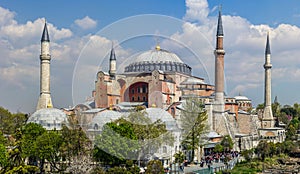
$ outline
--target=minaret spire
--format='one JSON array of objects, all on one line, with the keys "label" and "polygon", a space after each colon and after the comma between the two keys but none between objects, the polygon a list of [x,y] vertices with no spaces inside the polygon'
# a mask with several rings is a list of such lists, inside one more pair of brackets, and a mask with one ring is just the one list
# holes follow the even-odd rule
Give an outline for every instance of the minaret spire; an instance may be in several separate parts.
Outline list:
[{"label": "minaret spire", "polygon": [[112,43],[111,53],[110,56],[110,60],[116,60],[115,51],[114,50],[113,41]]},{"label": "minaret spire", "polygon": [[44,28],[41,39],[41,42],[45,41],[50,42],[48,31],[47,27],[47,23],[45,19],[45,21]]},{"label": "minaret spire", "polygon": [[218,25],[217,26],[217,36],[223,36],[224,34],[223,33],[222,18],[221,12],[222,8],[221,4],[219,7]]},{"label": "minaret spire", "polygon": [[270,48],[269,37],[269,31],[267,34],[267,40],[266,44],[265,55],[270,54],[271,54]]},{"label": "minaret spire", "polygon": [[112,41],[112,46],[110,55],[109,64],[109,74],[111,78],[111,79],[115,79],[116,71],[116,57],[114,49],[113,43]]},{"label": "minaret spire", "polygon": [[216,48],[214,52],[215,56],[215,101],[214,105],[213,124],[213,130],[217,131],[219,124],[223,124],[219,121],[224,118],[221,116],[224,115],[225,106],[224,101],[224,58],[225,52],[223,48],[223,38],[224,36],[222,22],[221,7],[219,10],[218,21],[216,39]]},{"label": "minaret spire", "polygon": [[45,23],[41,39],[41,46],[40,65],[40,94],[36,110],[47,108],[50,106],[53,107],[50,93],[50,62],[51,58],[50,51],[50,41],[47,26],[46,20]]},{"label": "minaret spire", "polygon": [[265,77],[264,102],[264,108],[262,122],[262,127],[265,128],[269,128],[274,127],[274,122],[272,110],[271,101],[271,70],[272,66],[271,61],[271,55],[269,38],[269,34],[268,32],[267,37],[265,53],[265,62],[264,66],[265,72]]}]

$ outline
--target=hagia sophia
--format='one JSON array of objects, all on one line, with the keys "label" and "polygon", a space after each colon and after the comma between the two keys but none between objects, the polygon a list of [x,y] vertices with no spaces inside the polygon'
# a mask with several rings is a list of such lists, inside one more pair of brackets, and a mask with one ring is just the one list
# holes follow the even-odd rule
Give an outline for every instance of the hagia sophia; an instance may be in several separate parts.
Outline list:
[{"label": "hagia sophia", "polygon": [[187,100],[191,98],[197,98],[204,104],[204,108],[208,114],[208,119],[207,121],[208,129],[203,137],[205,141],[202,149],[198,149],[196,158],[201,159],[200,155],[209,151],[219,143],[225,135],[229,135],[234,141],[234,149],[238,151],[255,147],[261,139],[274,142],[283,142],[285,139],[285,130],[280,127],[276,127],[271,107],[271,56],[269,34],[267,36],[265,55],[265,63],[262,67],[265,69],[264,110],[260,113],[253,113],[251,99],[245,96],[240,95],[232,97],[225,95],[224,88],[224,68],[226,65],[225,51],[223,43],[224,37],[221,11],[219,11],[216,38],[216,46],[215,50],[211,50],[215,55],[215,84],[207,84],[203,78],[194,76],[191,66],[182,61],[178,55],[156,45],[155,49],[146,51],[136,56],[133,62],[127,65],[122,73],[117,73],[118,58],[113,46],[110,53],[108,72],[100,71],[96,74],[95,89],[92,90],[92,100],[80,103],[70,109],[58,109],[52,108],[52,103],[50,89],[50,41],[46,23],[45,24],[41,41],[41,52],[40,59],[41,63],[40,72],[40,95],[37,107],[37,111],[30,116],[27,122],[34,122],[42,125],[48,130],[60,130],[62,124],[67,124],[67,114],[75,113],[82,127],[93,141],[95,133],[101,132],[102,125],[127,115],[134,107],[139,106],[144,107],[148,117],[153,121],[160,119],[165,123],[167,130],[171,131],[176,138],[173,146],[164,145],[151,155],[161,159],[165,159],[172,160],[172,156],[181,148],[180,143],[182,139],[181,133],[182,129],[181,113]]}]

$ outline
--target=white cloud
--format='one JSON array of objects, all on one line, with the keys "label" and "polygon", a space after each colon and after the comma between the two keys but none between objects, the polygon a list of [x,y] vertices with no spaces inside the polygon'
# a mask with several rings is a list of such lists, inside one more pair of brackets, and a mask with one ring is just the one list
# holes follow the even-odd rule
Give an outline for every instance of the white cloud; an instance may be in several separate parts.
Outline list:
[{"label": "white cloud", "polygon": [[13,20],[13,19],[15,15],[15,13],[10,11],[11,10],[6,9],[2,7],[0,7],[0,26],[2,26],[14,23],[17,21]]},{"label": "white cloud", "polygon": [[85,18],[75,20],[75,24],[81,28],[85,30],[90,29],[96,27],[97,23],[98,22],[92,19],[88,16],[84,17]]},{"label": "white cloud", "polygon": [[184,19],[190,21],[198,21],[202,23],[206,22],[207,21],[207,17],[209,13],[208,3],[207,0],[186,0],[186,4],[187,10]]},{"label": "white cloud", "polygon": [[[39,18],[34,21],[27,21],[26,24],[19,24],[16,22],[7,22],[7,25],[3,25],[0,29],[0,37],[2,41],[7,40],[13,47],[14,48],[20,48],[28,45],[31,43],[38,43],[42,34],[45,19]],[[49,34],[51,35],[50,38],[51,41],[57,41],[63,39],[68,38],[72,36],[72,34],[71,30],[62,28],[63,29],[59,29],[52,24],[51,23],[47,23]],[[11,21],[15,21],[12,18]]]},{"label": "white cloud", "polygon": [[[227,92],[231,95],[237,95],[239,91],[249,93],[253,96],[248,96],[257,103],[261,103],[262,95],[256,91],[263,91],[264,75],[264,71],[263,67],[265,56],[266,37],[268,32],[270,32],[271,56],[271,60],[273,65],[272,72],[272,83],[279,84],[291,82],[300,77],[300,62],[298,56],[300,53],[299,47],[300,43],[300,28],[296,26],[287,24],[280,24],[276,27],[272,27],[264,24],[254,25],[246,19],[240,16],[234,16],[223,14],[222,18],[223,22],[224,36],[224,48],[226,52],[225,57],[225,73]],[[193,23],[188,22],[183,25],[183,32],[174,34],[172,37],[186,44],[194,50],[201,56],[202,61],[206,63],[207,68],[210,73],[210,78],[214,80],[214,56],[209,53],[215,48],[209,48],[208,44],[215,46],[215,37],[217,22],[217,16],[208,16],[210,11],[206,0],[186,0],[187,11],[184,19]],[[194,68],[192,72],[196,72],[200,69]],[[273,85],[274,90],[277,92],[276,85]],[[192,67],[196,65],[190,63]]]},{"label": "white cloud", "polygon": [[[263,70],[266,35],[270,31],[272,70],[272,83],[279,84],[294,82],[300,77],[300,59],[298,58],[300,41],[300,28],[289,24],[281,24],[274,28],[267,25],[254,25],[246,19],[240,16],[233,16],[225,14],[223,18],[225,59],[225,66],[227,93],[233,96],[241,92],[252,95],[248,97],[258,103],[262,102],[262,90],[264,78]],[[35,108],[39,91],[39,69],[40,39],[45,20],[41,18],[21,24],[15,20],[15,13],[0,7],[0,51],[1,55],[0,72],[0,98],[14,98],[16,90],[21,95],[27,94],[28,98],[19,96],[19,100],[5,100],[7,106],[12,106],[8,109],[16,110],[13,106],[27,104],[24,109],[28,111],[30,107]],[[93,87],[97,69],[107,70],[107,61],[111,46],[111,40],[102,36],[90,34],[79,37],[68,28],[57,28],[54,23],[47,23],[51,42],[51,75],[52,79],[51,89],[55,106],[62,107],[70,105],[72,86],[72,81],[74,66],[81,54],[80,63],[81,68],[76,73],[81,74],[78,85],[80,101],[90,94]],[[214,57],[213,52],[215,45],[215,39],[217,20],[217,16],[209,16],[210,9],[206,0],[186,0],[187,11],[184,19],[191,22],[183,23],[182,32],[174,33],[171,38],[189,48],[197,54],[199,60],[185,58],[186,62],[194,68],[193,73],[198,76],[204,76],[202,71],[208,71],[210,81],[214,83]],[[90,29],[97,26],[96,21],[87,16],[74,22],[82,29]],[[130,51],[118,46],[116,50],[118,64],[130,56]],[[185,47],[179,47],[171,41],[162,41],[161,46],[167,49],[179,51]],[[280,91],[275,84],[274,91]],[[199,71],[204,65],[205,70]],[[201,60],[203,66],[198,64]]]}]

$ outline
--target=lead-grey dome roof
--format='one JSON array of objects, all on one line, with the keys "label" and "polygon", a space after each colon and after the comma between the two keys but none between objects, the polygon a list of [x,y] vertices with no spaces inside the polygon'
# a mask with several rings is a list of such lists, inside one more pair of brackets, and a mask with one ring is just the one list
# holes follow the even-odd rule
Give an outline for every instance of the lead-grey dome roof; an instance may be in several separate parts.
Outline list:
[{"label": "lead-grey dome roof", "polygon": [[174,53],[162,49],[158,46],[157,45],[156,49],[147,51],[140,54],[136,57],[132,63],[125,67],[125,73],[130,72],[151,72],[154,70],[159,70],[169,72],[180,72],[186,74],[191,74],[191,67],[186,64]]},{"label": "lead-grey dome roof", "polygon": [[90,124],[90,125],[89,129],[100,130],[102,130],[103,126],[107,123],[112,122],[120,118],[121,118],[122,114],[119,112],[111,110],[106,110],[104,111],[103,111],[97,114],[92,120]]},{"label": "lead-grey dome roof", "polygon": [[152,120],[150,121],[154,122],[160,119],[160,120],[166,124],[166,129],[170,131],[178,131],[179,129],[175,119],[173,117],[170,113],[160,108],[146,108],[147,116]]},{"label": "lead-grey dome roof", "polygon": [[31,115],[27,121],[27,123],[36,123],[41,125],[47,130],[61,130],[63,124],[67,125],[68,123],[67,115],[62,111],[58,109],[54,108],[43,108],[45,109],[40,109],[35,112]]},{"label": "lead-grey dome roof", "polygon": [[153,62],[172,62],[183,63],[183,62],[176,54],[165,50],[159,49],[154,49],[156,50],[151,50],[144,52],[137,56],[135,62],[142,62],[146,61]]},{"label": "lead-grey dome roof", "polygon": [[[101,131],[103,127],[106,123],[109,123],[114,121],[122,117],[126,119],[130,112],[120,112],[109,110],[105,110],[105,111],[98,113],[92,120],[90,124],[89,129],[90,131],[95,130]],[[171,131],[175,131],[178,130],[178,127],[175,120],[170,113],[160,108],[146,108],[145,113],[146,111],[146,116],[150,119],[152,123],[160,119],[160,120],[166,124],[166,129]]]}]

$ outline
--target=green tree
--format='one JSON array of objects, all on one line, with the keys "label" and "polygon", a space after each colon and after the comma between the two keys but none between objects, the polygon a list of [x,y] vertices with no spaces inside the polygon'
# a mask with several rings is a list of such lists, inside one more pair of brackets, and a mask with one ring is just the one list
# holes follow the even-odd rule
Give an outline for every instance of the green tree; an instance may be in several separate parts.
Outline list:
[{"label": "green tree", "polygon": [[13,114],[6,109],[5,109],[2,107],[0,107],[0,129],[2,133],[7,134],[14,134],[15,131],[20,128],[24,125],[27,119],[27,115],[22,113],[19,113]]},{"label": "green tree", "polygon": [[66,172],[71,173],[88,173],[92,171],[93,170],[90,164],[93,162],[92,152],[93,150],[92,143],[89,139],[86,134],[82,129],[78,120],[78,119],[82,119],[73,114],[68,116],[68,124],[62,126],[62,131],[61,129],[60,133],[62,137],[62,143],[60,147],[60,155],[63,161],[65,161],[64,166],[60,167],[66,171]]},{"label": "green tree", "polygon": [[8,155],[6,150],[6,146],[2,144],[0,144],[0,166],[1,168],[6,166],[8,162]]},{"label": "green tree", "polygon": [[280,109],[281,107],[279,103],[278,102],[274,102],[273,104],[272,102],[272,110],[273,116],[278,117],[279,117],[280,113]]},{"label": "green tree", "polygon": [[243,150],[241,153],[242,156],[244,157],[246,161],[251,161],[251,160],[253,156],[254,150],[253,149],[249,149],[247,150]]},{"label": "green tree", "polygon": [[256,112],[257,111],[264,109],[264,103],[260,103],[262,104],[258,104],[256,108]]},{"label": "green tree", "polygon": [[224,147],[220,144],[217,144],[214,149],[214,152],[220,153],[224,151]]},{"label": "green tree", "polygon": [[292,116],[293,117],[297,116],[297,110],[292,107],[288,105],[284,106],[283,108],[281,108],[280,112],[283,112],[287,114],[288,115]]},{"label": "green tree", "polygon": [[297,137],[296,136],[297,131],[299,128],[299,120],[295,118],[293,118],[290,122],[287,128],[287,134],[286,132],[287,140],[296,140]]},{"label": "green tree", "polygon": [[205,131],[207,127],[207,120],[208,116],[206,111],[204,110],[204,106],[202,102],[199,99],[195,98],[188,98],[183,105],[183,109],[181,112],[181,126],[183,130],[183,140],[182,144],[186,149],[187,150],[191,150],[192,152],[192,156],[191,158],[193,161],[194,157],[195,149],[197,149],[201,144],[201,137],[202,135]]},{"label": "green tree", "polygon": [[174,154],[175,162],[176,163],[182,163],[183,162],[185,158],[185,154],[182,152],[180,151]]},{"label": "green tree", "polygon": [[149,161],[149,162],[147,166],[146,174],[164,174],[164,171],[161,161],[157,160],[153,160]]},{"label": "green tree", "polygon": [[293,107],[296,111],[296,114],[298,118],[300,115],[300,104],[296,103],[294,103]]},{"label": "green tree", "polygon": [[174,138],[171,132],[166,129],[166,124],[161,121],[160,119],[153,122],[151,120],[147,115],[147,114],[144,110],[140,110],[135,112],[130,113],[126,120],[132,125],[135,134],[138,140],[139,145],[140,149],[138,152],[138,159],[145,158],[148,154],[152,154],[157,152],[157,151],[163,144],[166,145],[170,145],[170,146],[174,144]]},{"label": "green tree", "polygon": [[14,173],[23,174],[32,173],[37,171],[38,169],[36,166],[28,165],[25,164],[25,159],[21,156],[23,156],[22,145],[22,133],[20,130],[16,130],[16,131],[13,137],[14,137],[14,141],[11,147],[12,147],[9,151],[6,165],[1,169],[1,173],[10,174],[16,174]]},{"label": "green tree", "polygon": [[288,125],[291,120],[290,121],[291,117],[292,116],[289,116],[285,113],[284,112],[280,112],[278,116],[278,120],[282,122],[287,125]]},{"label": "green tree", "polygon": [[231,151],[229,150],[233,149],[234,144],[230,136],[229,135],[225,135],[222,140],[220,144],[222,145],[225,151]]},{"label": "green tree", "polygon": [[37,151],[38,156],[42,161],[45,160],[50,163],[52,172],[60,171],[62,170],[58,164],[61,158],[60,154],[60,147],[62,143],[62,136],[58,133],[55,131],[50,131],[44,133],[38,137],[37,136],[36,142],[34,147]]},{"label": "green tree", "polygon": [[264,140],[262,142],[261,140],[255,150],[258,157],[259,157],[263,162],[268,155],[269,157],[270,151],[270,147],[268,142]]},{"label": "green tree", "polygon": [[39,160],[37,152],[38,151],[34,148],[36,143],[36,139],[47,131],[47,130],[40,125],[35,123],[27,123],[22,129],[22,147],[23,153],[22,155],[26,158],[28,158],[28,164],[31,165],[37,165],[38,162],[40,162],[40,169],[44,168],[42,167],[43,163],[41,162]]},{"label": "green tree", "polygon": [[118,165],[122,163],[124,163],[127,158],[136,158],[136,154],[135,153],[139,147],[138,145],[137,138],[134,133],[134,130],[130,123],[125,121],[126,120],[120,120],[118,121],[123,123],[119,124],[116,122],[107,123],[103,128],[102,133],[96,136],[94,152],[94,156],[96,160],[104,162],[113,165]]},{"label": "green tree", "polygon": [[268,142],[269,148],[270,149],[269,156],[272,157],[274,157],[272,156],[277,154],[277,149],[276,144],[275,144],[272,142]]}]

